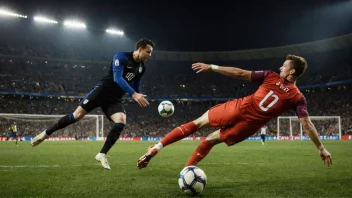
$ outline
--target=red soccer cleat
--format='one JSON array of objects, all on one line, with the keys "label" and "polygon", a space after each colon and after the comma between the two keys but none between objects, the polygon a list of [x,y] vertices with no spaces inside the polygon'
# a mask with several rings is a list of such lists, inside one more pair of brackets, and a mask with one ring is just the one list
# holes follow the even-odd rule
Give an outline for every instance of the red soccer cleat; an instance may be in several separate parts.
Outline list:
[{"label": "red soccer cleat", "polygon": [[140,157],[137,163],[137,167],[140,169],[147,167],[148,164],[152,157],[154,157],[159,151],[159,149],[153,146],[155,146],[155,144],[151,146],[148,149],[147,153]]}]

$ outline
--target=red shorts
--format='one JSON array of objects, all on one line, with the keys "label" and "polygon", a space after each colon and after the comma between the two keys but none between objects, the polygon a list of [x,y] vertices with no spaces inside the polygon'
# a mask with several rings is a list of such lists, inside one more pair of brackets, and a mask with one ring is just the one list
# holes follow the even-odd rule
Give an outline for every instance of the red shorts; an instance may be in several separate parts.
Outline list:
[{"label": "red shorts", "polygon": [[242,99],[234,99],[222,104],[215,106],[209,110],[208,116],[211,126],[216,127],[220,127],[220,139],[224,142],[229,146],[233,145],[240,142],[244,140],[255,133],[263,126],[262,124],[252,123],[247,120],[246,116],[240,109]]}]

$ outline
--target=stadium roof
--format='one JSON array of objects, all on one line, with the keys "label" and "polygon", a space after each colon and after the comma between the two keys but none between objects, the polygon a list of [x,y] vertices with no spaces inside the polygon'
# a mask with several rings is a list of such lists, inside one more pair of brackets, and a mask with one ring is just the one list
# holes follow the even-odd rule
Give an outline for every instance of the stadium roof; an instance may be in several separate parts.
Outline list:
[{"label": "stadium roof", "polygon": [[241,60],[250,60],[259,59],[276,58],[280,58],[284,57],[288,54],[304,55],[305,54],[324,52],[346,48],[352,47],[352,34],[348,34],[342,36],[311,42],[299,44],[268,48],[254,49],[250,50],[214,52],[187,52],[165,51],[155,51],[152,57],[153,60],[181,61],[218,61]]}]

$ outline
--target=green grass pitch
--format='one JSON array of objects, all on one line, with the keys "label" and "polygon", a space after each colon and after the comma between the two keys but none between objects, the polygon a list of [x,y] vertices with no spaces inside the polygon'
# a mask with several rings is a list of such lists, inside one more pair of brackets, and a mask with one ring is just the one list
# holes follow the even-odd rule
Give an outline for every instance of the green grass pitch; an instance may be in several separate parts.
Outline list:
[{"label": "green grass pitch", "polygon": [[[189,197],[180,191],[177,183],[178,175],[200,141],[183,141],[172,144],[162,150],[149,164],[147,168],[140,170],[136,168],[136,163],[139,158],[153,142],[118,141],[110,152],[109,162],[112,170],[104,170],[94,158],[104,142],[80,141],[70,141],[53,142],[47,141],[36,147],[32,148],[29,142],[20,142],[18,147],[14,142],[0,142],[0,197],[142,197]],[[222,144],[216,146],[204,160],[197,165],[207,173],[208,182],[206,188],[198,197],[317,197],[352,197],[352,141],[324,141],[324,146],[332,153],[333,163],[331,168],[325,167],[311,141],[269,141],[263,147],[259,141],[245,141],[232,147],[228,147]]]}]

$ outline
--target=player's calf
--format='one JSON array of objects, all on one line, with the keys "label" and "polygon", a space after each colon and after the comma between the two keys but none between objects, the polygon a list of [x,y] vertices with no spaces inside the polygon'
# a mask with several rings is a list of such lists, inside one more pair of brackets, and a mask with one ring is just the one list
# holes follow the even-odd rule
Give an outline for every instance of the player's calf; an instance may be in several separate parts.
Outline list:
[{"label": "player's calf", "polygon": [[54,132],[74,123],[77,121],[74,116],[73,114],[70,114],[66,115],[58,120],[54,125],[46,130],[46,134],[49,136]]}]

